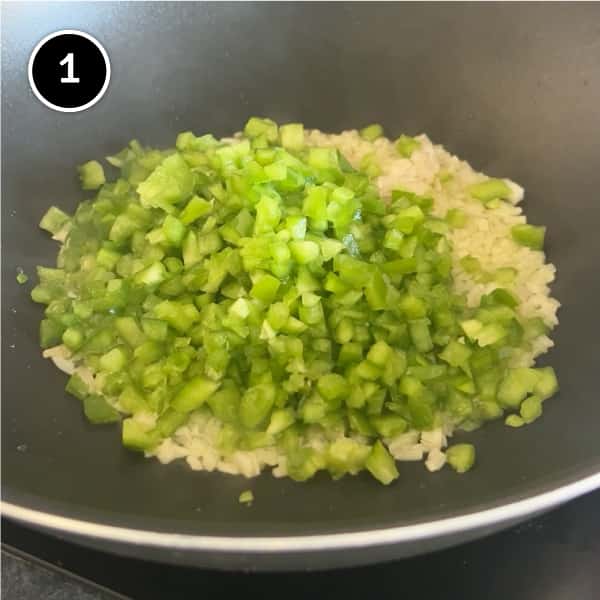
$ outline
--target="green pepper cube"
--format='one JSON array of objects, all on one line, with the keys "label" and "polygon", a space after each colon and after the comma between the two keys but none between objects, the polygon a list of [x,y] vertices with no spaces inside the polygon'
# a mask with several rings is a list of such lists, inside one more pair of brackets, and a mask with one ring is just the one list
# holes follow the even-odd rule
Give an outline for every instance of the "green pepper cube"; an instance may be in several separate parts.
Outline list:
[{"label": "green pepper cube", "polygon": [[381,369],[367,360],[364,360],[358,364],[356,368],[356,374],[361,378],[368,381],[373,381],[381,377],[382,373],[382,369]]},{"label": "green pepper cube", "polygon": [[64,332],[62,336],[62,341],[70,350],[74,351],[78,349],[83,343],[84,337],[83,333],[81,329],[76,327],[68,327]]},{"label": "green pepper cube", "polygon": [[404,240],[404,234],[396,229],[390,229],[386,231],[383,242],[384,247],[394,251],[399,252],[403,246]]},{"label": "green pepper cube", "polygon": [[30,296],[33,301],[37,303],[48,304],[53,300],[53,294],[52,290],[45,286],[40,284],[35,287],[31,290]]},{"label": "green pepper cube", "polygon": [[328,469],[334,478],[340,477],[347,473],[355,474],[364,468],[365,462],[370,453],[370,447],[365,444],[349,438],[340,438],[331,443],[327,450],[327,465]]},{"label": "green pepper cube", "polygon": [[317,147],[311,147],[308,152],[307,161],[309,166],[318,169],[337,169],[339,165],[338,160],[338,155],[335,149],[331,148]]},{"label": "green pepper cube", "polygon": [[84,414],[89,421],[94,424],[102,424],[115,422],[120,420],[120,413],[105,400],[102,396],[96,395],[89,395],[84,398],[83,401]]},{"label": "green pepper cube", "polygon": [[158,360],[163,356],[164,350],[163,346],[158,342],[154,340],[149,340],[144,342],[136,347],[133,354],[135,359],[139,359],[141,363],[146,365]]},{"label": "green pepper cube", "polygon": [[507,290],[503,288],[497,288],[487,295],[491,301],[498,304],[502,304],[510,308],[514,308],[519,304],[519,300],[514,294]]},{"label": "green pepper cube", "polygon": [[388,485],[397,478],[399,474],[394,460],[382,443],[378,439],[373,446],[370,453],[365,462],[365,466],[374,477],[384,485]]},{"label": "green pepper cube", "polygon": [[126,365],[128,358],[127,353],[124,348],[119,346],[119,347],[114,348],[101,356],[99,362],[100,369],[109,373],[114,373],[122,370]]},{"label": "green pepper cube", "polygon": [[412,340],[416,348],[419,352],[428,352],[433,349],[433,344],[430,332],[428,319],[417,319],[409,322],[409,332]]},{"label": "green pepper cube", "polygon": [[361,344],[356,342],[347,342],[342,345],[339,352],[338,361],[340,365],[346,365],[359,362],[362,360],[363,348]]},{"label": "green pepper cube", "polygon": [[459,209],[453,208],[455,209],[449,209],[446,214],[445,219],[449,226],[456,229],[463,228],[466,224],[468,220],[467,216],[464,212]]},{"label": "green pepper cube", "polygon": [[168,156],[153,170],[151,174],[138,185],[137,189],[142,207],[147,208],[159,208],[167,212],[173,213],[175,205],[185,200],[192,194],[195,181],[194,173],[190,169],[181,154],[175,153]]},{"label": "green pepper cube", "polygon": [[267,314],[267,320],[273,329],[278,330],[282,329],[285,325],[290,315],[289,307],[283,302],[278,302],[270,304]]},{"label": "green pepper cube", "polygon": [[386,262],[381,267],[383,272],[391,277],[397,277],[416,272],[417,270],[417,260],[413,257],[408,257],[406,258],[402,258]]},{"label": "green pepper cube", "polygon": [[395,384],[401,376],[405,373],[407,364],[406,354],[401,350],[394,350],[390,358],[384,368],[383,380],[386,385],[391,386]]},{"label": "green pepper cube", "polygon": [[531,423],[542,415],[542,400],[537,395],[533,395],[526,398],[521,404],[519,412],[522,419],[527,424]]},{"label": "green pepper cube", "polygon": [[506,425],[515,428],[522,427],[525,423],[523,419],[518,415],[514,414],[511,414],[506,417],[505,422]]},{"label": "green pepper cube", "polygon": [[392,358],[393,350],[385,341],[381,340],[371,346],[367,354],[367,360],[377,366],[377,367],[384,368]]},{"label": "green pepper cube", "polygon": [[365,287],[365,297],[371,309],[377,311],[381,311],[387,308],[387,304],[388,288],[381,274],[378,270],[373,273],[370,281]]},{"label": "green pepper cube", "polygon": [[238,499],[239,503],[244,504],[251,505],[254,499],[253,491],[249,490],[244,490],[246,491],[241,492]]},{"label": "green pepper cube", "polygon": [[352,409],[348,409],[348,420],[350,428],[361,435],[368,437],[372,437],[376,435],[376,432],[369,420],[360,410]]},{"label": "green pepper cube", "polygon": [[405,432],[409,426],[407,422],[402,416],[389,414],[387,415],[374,416],[370,418],[370,423],[380,436],[384,438],[390,438]]},{"label": "green pepper cube", "polygon": [[481,401],[478,406],[478,410],[479,414],[483,420],[493,420],[498,418],[502,416],[504,411],[502,407],[498,403],[490,401]]},{"label": "green pepper cube", "polygon": [[106,248],[100,248],[96,255],[96,263],[107,270],[114,270],[118,262],[121,257],[121,254],[113,250]]},{"label": "green pepper cube", "polygon": [[289,242],[289,247],[293,259],[299,264],[306,264],[311,262],[318,258],[320,253],[320,248],[318,243],[308,240],[293,240]]},{"label": "green pepper cube", "polygon": [[184,413],[180,413],[169,406],[160,416],[156,423],[156,431],[163,437],[169,437],[188,420],[188,415]]},{"label": "green pepper cube", "polygon": [[108,236],[110,241],[121,244],[130,238],[135,232],[139,230],[139,224],[128,215],[123,213],[115,219],[112,225]]},{"label": "green pepper cube", "polygon": [[399,386],[399,391],[403,394],[409,397],[419,397],[423,390],[423,384],[416,378],[412,376],[407,374],[401,378]]},{"label": "green pepper cube", "polygon": [[432,408],[425,398],[420,396],[409,396],[408,401],[408,406],[411,422],[414,429],[421,430],[426,430],[432,428],[434,421],[434,417]]},{"label": "green pepper cube", "polygon": [[68,393],[82,400],[86,397],[91,394],[88,384],[84,382],[80,375],[76,372],[70,376],[65,389]]},{"label": "green pepper cube", "polygon": [[140,345],[146,341],[146,338],[144,334],[133,317],[120,317],[114,320],[115,328],[122,339],[130,346],[134,348]]},{"label": "green pepper cube", "polygon": [[291,123],[280,126],[279,130],[281,145],[288,150],[297,151],[302,149],[304,145],[304,126],[300,123]]},{"label": "green pepper cube", "polygon": [[425,216],[420,207],[416,205],[413,205],[400,210],[396,213],[396,217],[393,222],[394,228],[404,234],[408,234],[412,233],[416,226],[424,221]]},{"label": "green pepper cube", "polygon": [[340,296],[344,294],[349,291],[349,287],[346,283],[342,282],[340,278],[332,272],[328,272],[325,278],[323,286],[326,291],[330,292],[336,296]]},{"label": "green pepper cube", "polygon": [[416,319],[423,319],[427,314],[427,304],[420,298],[410,294],[406,294],[401,299],[399,303],[399,307],[409,320]]},{"label": "green pepper cube", "polygon": [[474,340],[483,327],[483,322],[482,324],[479,320],[473,319],[463,321],[460,323],[461,327],[469,339]]},{"label": "green pepper cube", "polygon": [[[462,422],[463,421],[471,416],[473,412],[473,403],[469,397],[454,391],[452,391],[449,395],[447,403],[447,408],[451,414]],[[502,414],[502,410],[500,408],[498,417]],[[488,401],[488,405],[495,404]],[[479,404],[480,409],[483,403]]]},{"label": "green pepper cube", "polygon": [[22,269],[18,268],[17,270],[16,281],[21,285],[25,284],[29,279],[29,277],[24,273]]},{"label": "green pepper cube", "polygon": [[406,158],[410,158],[414,151],[420,147],[420,142],[416,138],[412,137],[402,134],[395,142],[395,147],[397,151],[402,157]]},{"label": "green pepper cube", "polygon": [[167,214],[162,225],[162,231],[167,242],[172,245],[177,247],[181,246],[184,237],[186,232],[186,227],[182,221],[172,215]]},{"label": "green pepper cube", "polygon": [[211,202],[194,194],[185,207],[181,212],[178,219],[185,225],[189,225],[200,218],[209,215],[213,210],[213,206]]},{"label": "green pepper cube", "polygon": [[244,128],[244,134],[249,138],[256,138],[264,135],[269,143],[275,143],[278,138],[278,127],[276,123],[270,119],[266,118],[251,117],[246,124]]},{"label": "green pepper cube", "polygon": [[329,190],[322,186],[314,186],[309,188],[304,199],[302,211],[304,215],[314,221],[318,222],[327,220],[327,202],[329,194]]},{"label": "green pepper cube", "polygon": [[235,300],[228,310],[229,314],[239,319],[246,319],[250,313],[250,306],[249,301],[244,298],[239,298]]},{"label": "green pepper cube", "polygon": [[242,397],[240,405],[240,419],[243,426],[248,429],[253,429],[259,426],[268,416],[275,402],[276,394],[276,388],[274,384],[268,383],[263,383],[251,387],[246,390]]},{"label": "green pepper cube", "polygon": [[535,250],[542,250],[544,245],[544,241],[546,229],[544,226],[535,226],[527,224],[521,224],[511,227],[511,233],[512,239],[517,243]]},{"label": "green pepper cube", "polygon": [[460,259],[459,263],[462,268],[466,273],[473,274],[479,274],[482,270],[481,263],[477,258],[470,255],[466,255]]},{"label": "green pepper cube", "polygon": [[498,323],[490,323],[485,325],[476,333],[474,337],[477,341],[480,347],[484,347],[496,343],[506,337],[507,333],[506,329]]},{"label": "green pepper cube", "polygon": [[351,189],[344,187],[335,187],[331,193],[329,202],[327,206],[327,218],[334,226],[336,230],[343,231],[348,227],[356,217],[360,208],[360,202],[355,196],[355,192]]},{"label": "green pepper cube", "polygon": [[308,326],[300,320],[290,315],[287,320],[285,325],[282,329],[282,331],[290,335],[296,335],[301,333],[307,330]]},{"label": "green pepper cube", "polygon": [[85,352],[90,354],[103,353],[107,352],[114,344],[114,336],[112,331],[108,329],[101,329],[89,337],[85,342],[83,347]]},{"label": "green pepper cube", "polygon": [[149,286],[155,286],[163,282],[167,276],[166,270],[162,262],[158,261],[136,273],[133,278],[134,283],[138,285]]},{"label": "green pepper cube", "polygon": [[174,409],[182,413],[190,412],[198,408],[208,400],[208,398],[218,390],[220,383],[202,376],[196,376],[185,383],[172,400],[171,405]]},{"label": "green pepper cube", "polygon": [[383,127],[379,124],[375,123],[367,126],[359,131],[360,137],[367,141],[372,142],[379,138],[383,136]]},{"label": "green pepper cube", "polygon": [[103,167],[98,161],[93,160],[85,163],[78,167],[79,174],[83,190],[93,190],[97,189],[105,183],[105,177]]},{"label": "green pepper cube", "polygon": [[334,336],[337,343],[341,344],[345,344],[351,341],[354,334],[354,326],[352,320],[346,318],[342,318],[335,329]]},{"label": "green pepper cube", "polygon": [[268,274],[263,274],[254,284],[250,291],[250,296],[259,300],[265,304],[271,304],[275,299],[280,286],[280,280]]},{"label": "green pepper cube", "polygon": [[[295,215],[286,218],[285,225],[286,229],[289,233],[292,239],[302,240],[306,237],[307,221],[306,217]],[[289,250],[283,242],[281,245],[277,244],[277,250],[272,253],[274,259],[280,261],[289,259]],[[283,251],[283,255],[278,254]]]},{"label": "green pepper cube", "polygon": [[165,300],[159,303],[153,307],[154,315],[160,320],[166,321],[169,325],[178,331],[179,333],[184,334],[200,319],[200,314],[194,305],[190,303]]},{"label": "green pepper cube", "polygon": [[122,410],[127,413],[132,414],[148,409],[148,406],[144,397],[135,387],[129,385],[124,388],[119,396],[119,404]]},{"label": "green pepper cube", "polygon": [[527,368],[512,368],[507,371],[498,388],[497,400],[500,404],[509,408],[517,408],[529,393],[532,393],[539,380],[539,375],[535,369]]},{"label": "green pepper cube", "polygon": [[295,420],[294,410],[287,408],[274,410],[272,414],[269,425],[266,430],[267,434],[274,436],[285,430],[289,427],[294,424]]},{"label": "green pepper cube", "polygon": [[350,390],[350,386],[344,377],[335,373],[330,373],[321,376],[317,382],[317,388],[322,397],[326,400],[337,400],[346,396]]},{"label": "green pepper cube", "polygon": [[190,230],[185,237],[182,243],[182,259],[185,267],[189,267],[199,262],[202,258],[204,254],[199,247],[198,238],[195,232]]},{"label": "green pepper cube", "polygon": [[39,224],[40,228],[54,235],[56,235],[66,224],[70,222],[71,217],[60,209],[55,206],[51,206],[43,216]]},{"label": "green pepper cube", "polygon": [[456,444],[449,447],[446,451],[446,458],[451,467],[458,473],[464,473],[472,468],[475,462],[475,449],[473,445],[464,443],[462,444]]},{"label": "green pepper cube", "polygon": [[495,270],[493,275],[494,281],[502,285],[510,284],[514,282],[518,273],[517,270],[511,267],[502,267]]},{"label": "green pepper cube", "polygon": [[224,423],[236,424],[239,420],[240,400],[240,392],[235,385],[224,385],[221,389],[210,396],[207,401],[214,415]]},{"label": "green pepper cube", "polygon": [[143,451],[150,450],[156,446],[160,441],[160,437],[159,432],[152,430],[148,430],[132,417],[122,420],[122,442],[124,446],[133,450]]},{"label": "green pepper cube", "polygon": [[475,185],[470,186],[469,192],[473,198],[486,203],[496,199],[509,199],[511,195],[511,190],[504,180],[491,178]]},{"label": "green pepper cube", "polygon": [[452,366],[462,368],[468,372],[468,362],[473,351],[467,346],[455,340],[451,340],[441,353],[438,354],[440,358]]},{"label": "green pepper cube", "polygon": [[325,262],[333,258],[343,251],[344,247],[345,247],[343,243],[339,241],[334,239],[324,238],[319,241],[321,252],[322,257]]},{"label": "green pepper cube", "polygon": [[[141,322],[143,333],[150,339],[157,341],[162,341],[166,340],[168,333],[168,323],[159,319],[143,318]],[[134,346],[139,341],[136,333],[136,338],[134,342]]]},{"label": "green pepper cube", "polygon": [[330,408],[329,402],[317,393],[313,393],[312,395],[304,399],[300,405],[299,412],[300,417],[306,424],[318,423],[322,422]]},{"label": "green pepper cube", "polygon": [[374,265],[360,260],[345,254],[338,254],[334,260],[334,271],[336,271],[344,282],[356,288],[360,288],[366,286],[370,281],[373,275],[374,269]]},{"label": "green pepper cube", "polygon": [[254,235],[259,236],[273,231],[280,221],[282,213],[279,199],[264,194],[256,205],[256,216],[254,226]]}]

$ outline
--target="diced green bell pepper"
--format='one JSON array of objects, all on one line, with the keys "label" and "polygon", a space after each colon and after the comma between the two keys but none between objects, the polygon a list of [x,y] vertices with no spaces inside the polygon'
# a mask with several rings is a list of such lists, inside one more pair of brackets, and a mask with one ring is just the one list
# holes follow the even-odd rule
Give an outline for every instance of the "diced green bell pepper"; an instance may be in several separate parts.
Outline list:
[{"label": "diced green bell pepper", "polygon": [[202,376],[198,376],[186,382],[176,394],[171,402],[171,407],[181,413],[187,413],[200,407],[208,400],[208,398],[218,390],[220,383],[214,381]]},{"label": "diced green bell pepper", "polygon": [[464,473],[473,467],[475,460],[475,449],[473,445],[464,443],[465,444],[456,444],[449,447],[446,451],[446,458],[451,467],[458,473]]},{"label": "diced green bell pepper", "polygon": [[506,182],[500,179],[494,179],[492,178],[472,186],[468,189],[472,197],[485,203],[495,199],[510,199],[511,191]]},{"label": "diced green bell pepper", "polygon": [[372,124],[360,130],[360,136],[367,141],[372,142],[379,138],[383,136],[383,127],[379,124]]},{"label": "diced green bell pepper", "polygon": [[416,138],[412,137],[402,134],[395,142],[395,146],[397,151],[402,157],[406,158],[410,158],[414,151],[420,147],[420,143]]},{"label": "diced green bell pepper", "polygon": [[541,226],[535,226],[527,224],[519,224],[521,225],[516,225],[511,228],[511,235],[513,240],[519,244],[530,248],[534,250],[543,250],[546,227]]},{"label": "diced green bell pepper", "polygon": [[108,403],[102,396],[96,395],[90,395],[83,398],[83,407],[86,418],[93,424],[102,424],[115,422],[120,420],[120,413]]},{"label": "diced green bell pepper", "polygon": [[78,169],[82,187],[85,190],[93,190],[97,189],[105,183],[105,177],[103,167],[98,161],[92,160],[81,165]]},{"label": "diced green bell pepper", "polygon": [[365,466],[374,477],[383,484],[387,485],[398,478],[399,474],[393,459],[382,443],[378,439],[373,446],[370,453],[365,462]]}]

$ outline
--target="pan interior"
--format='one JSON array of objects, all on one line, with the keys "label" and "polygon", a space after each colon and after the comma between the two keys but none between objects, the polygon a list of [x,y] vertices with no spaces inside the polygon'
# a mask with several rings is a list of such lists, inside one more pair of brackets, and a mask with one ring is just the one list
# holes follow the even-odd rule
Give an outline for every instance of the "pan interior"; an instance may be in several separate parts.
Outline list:
[{"label": "pan interior", "polygon": [[[600,470],[600,405],[597,401],[596,370],[600,345],[597,322],[600,203],[600,112],[596,109],[600,91],[598,5],[568,5],[302,4],[119,3],[54,5],[3,4],[2,119],[2,492],[5,500],[32,508],[103,523],[163,531],[209,535],[293,535],[341,532],[411,524],[472,512],[545,491]],[[431,476],[421,464],[403,464],[398,484],[384,489],[365,474],[333,482],[324,474],[304,485],[264,475],[254,481],[213,473],[194,473],[181,463],[165,467],[121,449],[118,428],[86,425],[76,400],[63,392],[66,377],[41,357],[36,334],[42,310],[28,300],[29,285],[19,286],[15,280],[17,266],[32,276],[36,264],[52,265],[57,248],[36,225],[48,205],[55,204],[72,211],[81,198],[73,168],[81,162],[113,153],[134,137],[147,144],[172,145],[176,132],[187,130],[227,135],[256,113],[333,132],[381,121],[389,135],[425,133],[491,176],[508,176],[526,187],[525,208],[531,222],[548,225],[547,251],[559,274],[552,293],[563,303],[554,348],[541,363],[556,367],[562,391],[546,405],[543,419],[522,430],[508,430],[500,422],[459,438],[477,444],[479,466],[461,478],[448,469]],[[69,27],[91,32],[101,40],[112,60],[112,80],[104,99],[90,110],[75,114],[54,113],[39,103],[28,88],[26,67],[29,51],[48,32]],[[239,492],[251,486],[256,500],[250,510],[237,502]]]}]

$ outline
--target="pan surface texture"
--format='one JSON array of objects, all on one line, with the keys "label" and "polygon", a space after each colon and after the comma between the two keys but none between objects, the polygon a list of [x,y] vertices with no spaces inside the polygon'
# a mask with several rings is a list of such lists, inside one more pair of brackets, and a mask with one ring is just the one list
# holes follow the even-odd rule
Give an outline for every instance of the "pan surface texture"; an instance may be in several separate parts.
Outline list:
[{"label": "pan surface texture", "polygon": [[[5,3],[2,7],[2,491],[4,515],[110,550],[160,560],[223,568],[320,568],[398,558],[482,535],[600,486],[600,403],[598,397],[600,276],[600,4],[361,4],[97,3],[51,4]],[[20,287],[15,280],[17,266],[32,276],[36,264],[52,265],[58,248],[36,225],[50,203],[71,211],[82,198],[74,166],[116,152],[134,137],[149,145],[172,145],[177,132],[187,130],[225,135],[239,129],[250,115],[266,115],[280,122],[297,121],[331,132],[381,121],[389,135],[425,133],[490,176],[508,176],[526,187],[525,210],[531,223],[548,225],[546,249],[559,274],[552,293],[562,302],[554,349],[540,362],[556,367],[562,391],[547,403],[542,420],[516,431],[497,423],[458,438],[476,444],[479,464],[463,477],[447,469],[430,475],[420,463],[401,464],[401,478],[391,487],[380,486],[367,474],[335,481],[320,475],[304,485],[263,475],[252,481],[220,474],[191,472],[183,462],[163,466],[121,448],[118,426],[88,426],[76,401],[63,391],[66,377],[41,356],[37,333],[42,310],[27,298],[32,283]],[[81,29],[99,38],[111,58],[112,80],[102,101],[84,112],[69,114],[54,112],[36,100],[26,80],[29,52],[43,36],[60,29]],[[256,500],[250,508],[237,503],[240,491],[251,487]]]}]

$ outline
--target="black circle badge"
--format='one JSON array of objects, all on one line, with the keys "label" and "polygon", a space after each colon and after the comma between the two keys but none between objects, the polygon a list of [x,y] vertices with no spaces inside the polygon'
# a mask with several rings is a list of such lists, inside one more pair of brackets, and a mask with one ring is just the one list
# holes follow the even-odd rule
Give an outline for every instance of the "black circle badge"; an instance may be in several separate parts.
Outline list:
[{"label": "black circle badge", "polygon": [[37,98],[49,108],[62,112],[76,112],[84,110],[92,106],[100,100],[108,87],[110,79],[110,63],[108,55],[102,45],[92,35],[76,30],[61,30],[44,37],[35,47],[29,59],[28,74],[30,85]]}]

